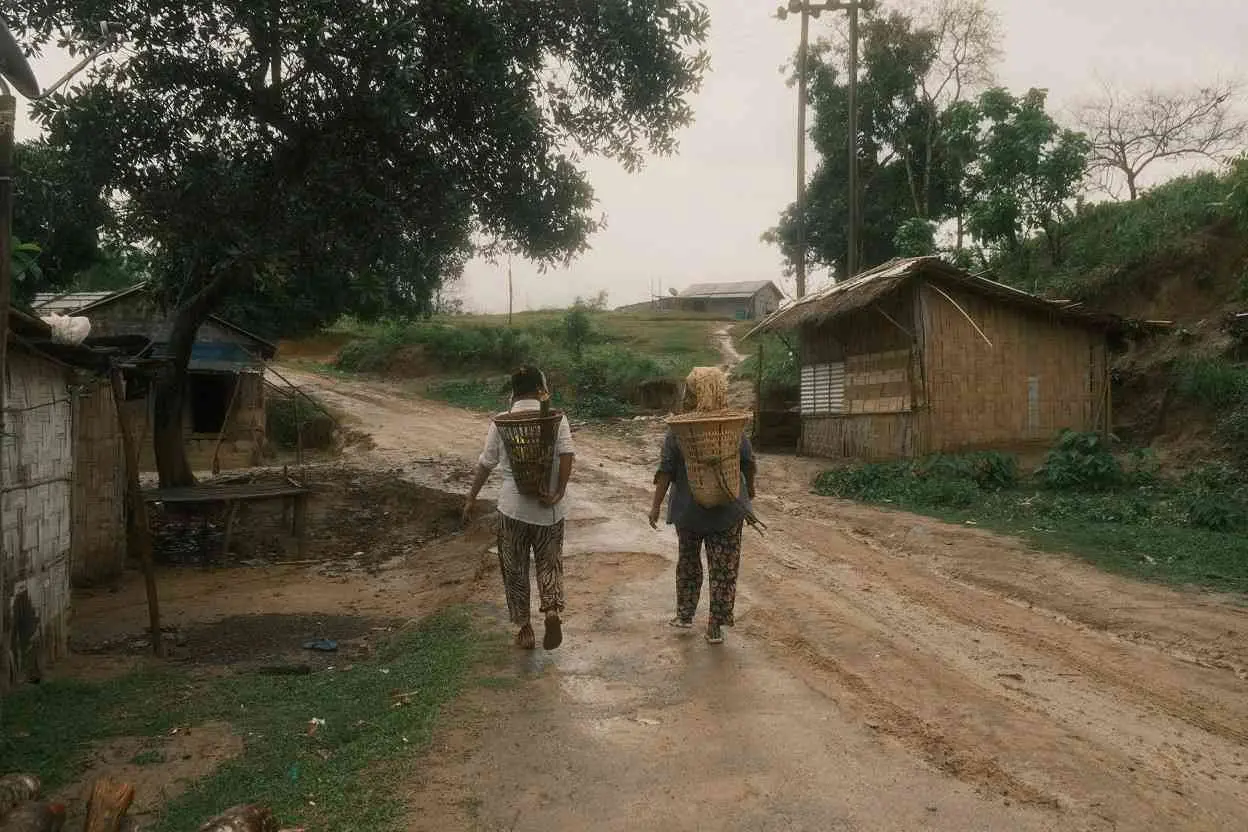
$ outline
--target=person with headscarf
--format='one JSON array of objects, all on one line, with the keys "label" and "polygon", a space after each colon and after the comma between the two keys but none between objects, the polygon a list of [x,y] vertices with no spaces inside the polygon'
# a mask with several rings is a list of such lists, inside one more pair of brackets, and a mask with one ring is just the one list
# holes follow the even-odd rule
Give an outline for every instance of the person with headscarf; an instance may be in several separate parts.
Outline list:
[{"label": "person with headscarf", "polygon": [[[566,509],[564,500],[573,465],[574,453],[568,420],[565,416],[560,421],[555,439],[554,457],[549,484],[540,497],[525,496],[517,487],[506,448],[496,426],[491,424],[463,512],[465,525],[469,524],[477,496],[494,469],[499,468],[503,480],[498,501],[498,554],[510,620],[519,628],[514,641],[522,649],[535,649],[536,641],[530,618],[531,591],[529,563],[533,557],[542,612],[545,619],[543,647],[551,651],[562,644],[562,615],[565,604],[562,558]],[[512,412],[540,412],[543,402],[550,400],[545,375],[537,367],[523,366],[512,375]]]},{"label": "person with headscarf", "polygon": [[[756,464],[749,439],[743,434],[739,449],[741,474],[739,498],[712,508],[701,506],[693,497],[683,455],[675,433],[669,427],[664,441],[659,466],[654,478],[655,488],[649,518],[650,525],[657,530],[665,496],[668,500],[667,522],[675,526],[679,543],[676,573],[676,616],[670,622],[672,627],[691,628],[699,604],[704,577],[702,554],[705,550],[706,576],[709,580],[709,611],[705,639],[712,644],[723,644],[723,627],[733,625],[743,526],[755,494]],[[696,403],[695,387],[710,396],[720,397],[727,384],[721,379],[708,379],[706,368],[699,368],[687,380],[683,410],[715,410],[720,404]],[[699,373],[698,381],[715,383],[694,385],[695,377]]]}]

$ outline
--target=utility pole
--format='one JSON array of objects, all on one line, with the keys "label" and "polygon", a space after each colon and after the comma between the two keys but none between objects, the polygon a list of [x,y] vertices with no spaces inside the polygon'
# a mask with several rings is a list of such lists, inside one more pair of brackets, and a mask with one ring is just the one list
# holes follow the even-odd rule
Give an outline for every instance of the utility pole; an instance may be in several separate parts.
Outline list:
[{"label": "utility pole", "polygon": [[508,260],[508,314],[507,321],[508,327],[512,327],[514,298],[512,268],[512,259],[510,254]]},{"label": "utility pole", "polygon": [[846,279],[858,275],[859,267],[861,217],[861,196],[859,182],[858,142],[859,138],[859,114],[857,101],[859,38],[859,14],[860,4],[854,3],[848,6],[849,50],[848,65],[849,69],[848,90],[848,160],[849,214],[848,247],[846,266]]},{"label": "utility pole", "polygon": [[808,42],[810,13],[808,4],[802,3],[800,11],[800,36],[798,56],[798,124],[797,147],[797,197],[796,201],[798,222],[797,235],[796,292],[799,299],[806,295],[807,242],[806,237],[806,161],[808,93]]},{"label": "utility pole", "polygon": [[808,0],[789,0],[788,4],[777,9],[777,17],[783,21],[791,13],[800,15],[800,37],[798,55],[798,90],[797,205],[797,254],[796,258],[797,298],[803,297],[806,292],[807,239],[806,226],[806,130],[808,99],[808,54],[809,18],[819,18],[822,12],[847,10],[849,19],[848,125],[848,186],[849,224],[845,269],[847,278],[858,272],[858,256],[860,247],[861,209],[858,158],[858,110],[857,103],[859,28],[859,11],[874,11],[878,0],[825,0],[819,3]]}]

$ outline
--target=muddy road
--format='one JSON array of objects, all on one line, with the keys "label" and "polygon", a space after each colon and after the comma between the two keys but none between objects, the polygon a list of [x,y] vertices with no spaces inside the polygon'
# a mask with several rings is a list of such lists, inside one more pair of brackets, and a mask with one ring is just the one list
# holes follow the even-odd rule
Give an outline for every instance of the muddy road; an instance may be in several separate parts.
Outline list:
[{"label": "muddy road", "polygon": [[[1243,600],[1136,583],[978,531],[809,496],[810,461],[763,457],[757,510],[771,526],[766,539],[749,532],[744,549],[738,624],[723,648],[709,648],[697,634],[672,630],[674,534],[649,530],[644,517],[661,428],[656,424],[626,437],[579,431],[567,555],[569,609],[563,650],[514,656],[517,687],[473,694],[451,714],[420,781],[412,785],[412,829],[551,829],[1156,830],[1248,829],[1248,607]],[[357,462],[398,467],[461,489],[486,427],[485,418],[405,395],[385,385],[301,376],[299,380],[352,419],[377,442]],[[497,578],[485,573],[473,591],[481,601],[500,603]]]},{"label": "muddy road", "polygon": [[[763,456],[756,511],[770,526],[766,539],[746,532],[736,627],[720,648],[667,626],[674,603],[675,534],[650,530],[645,517],[662,424],[635,422],[578,431],[566,560],[568,601],[564,646],[556,652],[513,653],[498,682],[463,695],[449,710],[407,793],[414,830],[1055,830],[1248,830],[1248,603],[1235,599],[1136,583],[969,528],[812,497],[808,486],[818,466],[810,461]],[[486,418],[411,396],[399,386],[289,374],[347,417],[351,428],[372,439],[346,448],[343,521],[386,529],[385,561],[362,570],[285,562],[250,570],[165,570],[161,601],[190,644],[220,641],[212,628],[266,614],[256,626],[296,645],[317,628],[354,621],[366,649],[370,631],[467,601],[503,632],[507,631],[487,527],[404,553],[407,532],[391,523],[404,514],[395,502],[369,506],[367,471],[386,481],[464,493],[487,426]],[[75,600],[75,629],[106,640],[143,632],[142,585],[138,582]]]}]

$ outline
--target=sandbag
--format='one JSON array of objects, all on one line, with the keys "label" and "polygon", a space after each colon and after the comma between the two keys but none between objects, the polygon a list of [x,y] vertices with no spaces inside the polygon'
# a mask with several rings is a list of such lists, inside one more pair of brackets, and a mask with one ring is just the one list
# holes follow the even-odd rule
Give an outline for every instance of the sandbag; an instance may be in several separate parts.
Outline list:
[{"label": "sandbag", "polygon": [[239,805],[210,820],[200,827],[199,832],[278,832],[278,826],[270,809],[254,805]]},{"label": "sandbag", "polygon": [[91,330],[90,321],[84,317],[63,316],[53,313],[41,319],[52,328],[52,339],[54,343],[77,346],[83,343],[89,335]]}]

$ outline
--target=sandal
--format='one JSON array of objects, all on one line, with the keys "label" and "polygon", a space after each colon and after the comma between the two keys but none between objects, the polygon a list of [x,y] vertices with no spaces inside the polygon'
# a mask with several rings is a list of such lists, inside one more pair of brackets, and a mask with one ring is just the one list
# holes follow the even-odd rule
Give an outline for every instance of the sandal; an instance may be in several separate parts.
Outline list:
[{"label": "sandal", "polygon": [[692,620],[687,620],[676,617],[668,622],[671,627],[683,629],[691,629],[693,625]]},{"label": "sandal", "polygon": [[561,645],[562,641],[561,619],[557,616],[548,616],[545,620],[545,629],[543,643],[543,648],[548,651],[556,649]]},{"label": "sandal", "polygon": [[723,633],[720,624],[713,623],[708,625],[705,637],[708,643],[714,645],[724,644]]}]

